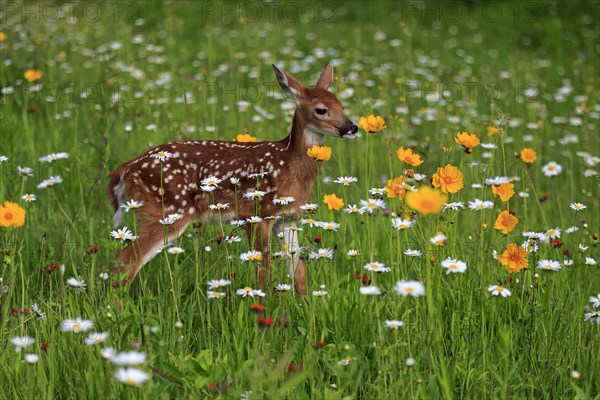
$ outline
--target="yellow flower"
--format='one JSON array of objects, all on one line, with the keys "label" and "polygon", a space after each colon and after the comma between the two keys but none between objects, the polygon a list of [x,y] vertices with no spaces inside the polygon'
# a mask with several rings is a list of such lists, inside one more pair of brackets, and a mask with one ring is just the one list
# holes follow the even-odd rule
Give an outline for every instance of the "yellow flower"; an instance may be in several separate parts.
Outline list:
[{"label": "yellow flower", "polygon": [[1,43],[5,42],[7,37],[5,33],[0,31],[0,43]]},{"label": "yellow flower", "polygon": [[519,221],[519,219],[510,214],[510,212],[504,209],[498,216],[495,222],[494,228],[501,231],[503,234],[507,234],[515,228]]},{"label": "yellow flower", "polygon": [[494,197],[500,197],[501,200],[505,202],[509,200],[515,193],[514,188],[514,184],[507,182],[509,183],[505,183],[498,186],[493,185],[492,188],[493,193]]},{"label": "yellow flower", "polygon": [[406,194],[406,203],[410,208],[419,212],[423,215],[426,215],[432,213],[440,213],[444,204],[447,200],[448,196],[444,194],[440,191],[427,186],[423,186],[414,192],[410,192]]},{"label": "yellow flower", "polygon": [[327,205],[330,210],[339,210],[344,206],[344,202],[343,199],[339,198],[334,194],[329,194],[331,195],[325,195],[323,198],[323,202]]},{"label": "yellow flower", "polygon": [[400,147],[397,151],[397,157],[403,162],[409,165],[413,166],[417,166],[422,164],[423,162],[421,159],[419,154],[415,153],[413,153],[412,149],[409,148],[405,150],[404,147]]},{"label": "yellow flower", "polygon": [[399,197],[400,200],[403,200],[406,194],[406,190],[404,182],[405,178],[403,175],[388,181],[385,188],[388,198],[392,198]]},{"label": "yellow flower", "polygon": [[528,258],[529,252],[528,252],[520,246],[512,243],[507,246],[507,247],[503,254],[498,257],[498,261],[503,265],[504,265],[509,273],[515,272],[519,272],[520,270],[528,268]]},{"label": "yellow flower", "polygon": [[43,74],[43,72],[39,70],[29,70],[24,73],[24,75],[25,79],[29,82],[33,82],[38,80],[42,78]]},{"label": "yellow flower", "polygon": [[326,161],[330,159],[332,150],[331,148],[327,146],[323,146],[313,145],[308,149],[307,154],[310,157],[315,159],[319,161]]},{"label": "yellow flower", "polygon": [[382,130],[386,128],[385,122],[383,118],[379,116],[375,116],[372,114],[365,117],[361,117],[359,120],[359,127],[370,133],[374,133]]},{"label": "yellow flower", "polygon": [[494,126],[489,125],[488,127],[487,125],[487,134],[490,136],[498,135],[502,135],[503,133],[502,129],[498,128]]},{"label": "yellow flower", "polygon": [[6,201],[0,207],[0,227],[12,227],[17,228],[23,226],[25,222],[26,210],[17,204],[12,202]]},{"label": "yellow flower", "polygon": [[463,175],[457,167],[448,164],[447,166],[438,168],[436,173],[431,177],[433,178],[432,183],[434,187],[440,187],[444,193],[456,193],[464,187],[463,179]]},{"label": "yellow flower", "polygon": [[454,138],[456,143],[462,145],[465,149],[467,153],[471,153],[473,148],[480,144],[480,140],[476,135],[465,132],[461,132],[456,135],[458,136]]},{"label": "yellow flower", "polygon": [[521,150],[520,155],[521,159],[526,163],[530,165],[535,161],[537,157],[537,153],[531,148],[523,148],[525,149]]},{"label": "yellow flower", "polygon": [[247,133],[242,133],[244,134],[238,134],[236,137],[235,141],[240,142],[256,142],[257,140],[257,138]]}]

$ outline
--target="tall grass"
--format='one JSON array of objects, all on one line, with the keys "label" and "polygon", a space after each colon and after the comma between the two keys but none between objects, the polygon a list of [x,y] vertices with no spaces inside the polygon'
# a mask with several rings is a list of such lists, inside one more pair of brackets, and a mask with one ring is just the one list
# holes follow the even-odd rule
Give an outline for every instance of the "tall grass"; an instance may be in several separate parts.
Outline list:
[{"label": "tall grass", "polygon": [[[584,2],[577,11],[565,5],[540,2],[527,7],[499,2],[500,18],[485,17],[490,6],[440,3],[428,14],[407,3],[381,2],[368,6],[357,2],[324,4],[287,3],[272,6],[258,3],[162,2],[95,4],[104,12],[102,18],[84,18],[85,4],[71,10],[76,19],[50,19],[39,2],[22,21],[23,11],[7,13],[0,22],[7,39],[2,43],[0,81],[15,92],[0,95],[0,154],[9,158],[0,164],[0,201],[15,201],[27,210],[25,226],[0,230],[0,346],[0,398],[240,398],[557,398],[598,398],[599,325],[583,319],[594,308],[587,299],[600,293],[597,265],[586,265],[586,257],[598,260],[599,193],[597,161],[591,166],[578,151],[598,157],[598,21],[589,17],[598,7]],[[195,226],[177,241],[185,254],[160,253],[131,284],[118,284],[113,257],[123,245],[110,237],[112,212],[104,196],[108,173],[124,161],[158,143],[196,138],[229,140],[246,131],[262,140],[278,140],[288,133],[293,105],[281,95],[269,63],[274,62],[308,84],[314,82],[326,62],[336,66],[335,93],[342,98],[353,121],[372,113],[386,117],[387,129],[349,141],[326,140],[334,151],[314,186],[315,220],[341,223],[337,233],[303,225],[300,235],[305,256],[319,248],[335,249],[333,259],[307,260],[309,296],[303,300],[291,292],[271,292],[276,283],[290,283],[284,259],[273,259],[273,280],[261,305],[273,326],[261,326],[249,306],[260,301],[235,295],[236,289],[256,285],[255,265],[239,262],[239,254],[250,249],[242,229],[223,224]],[[396,198],[384,197],[386,209],[360,215],[328,210],[321,198],[335,192],[348,205],[372,197],[368,192],[411,168],[428,177],[411,185],[427,187],[430,176],[448,163],[461,167],[466,186],[448,201],[494,201],[493,209],[448,211],[422,217]],[[529,269],[511,274],[493,257],[511,243],[521,244],[526,231],[544,231],[561,228],[561,248],[545,242],[529,258]],[[141,367],[151,378],[138,387],[125,385],[112,377],[117,367],[102,358],[99,350],[110,346],[120,351],[138,350],[148,357]],[[93,321],[93,331],[111,334],[105,343],[88,347],[83,340],[88,333],[61,332],[63,320],[78,317]],[[515,191],[529,193],[502,203],[483,182],[496,176],[516,176]],[[477,148],[469,155],[453,141],[458,131],[472,132],[495,149]],[[419,280],[426,288],[425,297],[401,297],[392,289],[399,280]],[[507,236],[493,228],[496,216],[509,207],[521,221]],[[426,160],[420,167],[408,167],[394,155],[399,146],[412,147]],[[207,281],[220,278],[232,280],[223,299],[207,299]],[[439,263],[447,257],[458,258],[469,265],[464,274],[447,274]],[[401,232],[391,227],[390,216],[411,217],[417,225]],[[530,167],[514,155],[526,146],[537,150],[538,158]],[[32,347],[16,353],[10,339],[26,335],[36,339]],[[563,269],[555,273],[535,268],[540,259],[560,260]],[[384,291],[380,296],[362,296],[363,276]],[[546,178],[541,167],[552,160],[563,166],[560,175]],[[363,265],[377,260],[392,269],[382,274],[366,272]],[[486,288],[495,283],[510,289],[511,297],[492,296]],[[50,163],[37,161],[42,155],[65,151],[70,157]],[[25,82],[23,72],[37,68],[45,73],[39,82]],[[60,174],[63,183],[37,190],[39,181]],[[330,181],[339,176],[356,176],[359,182],[344,187]],[[449,237],[446,246],[433,246],[429,240],[439,231]],[[78,290],[65,283],[70,276],[84,280],[87,287]],[[283,14],[284,7],[300,6],[302,18]],[[20,177],[16,166],[33,167],[34,177]],[[502,127],[504,135],[487,137],[489,125]],[[398,330],[386,329],[385,319],[405,322]],[[569,208],[570,202],[583,202],[588,208],[580,213]],[[242,236],[241,243],[218,242],[227,235]],[[19,199],[26,193],[35,193],[38,201],[27,203]],[[40,356],[34,365],[23,360],[26,352]],[[405,256],[406,249],[422,250],[422,258]],[[450,6],[457,6],[461,16],[455,20],[448,14]],[[254,5],[263,10],[260,19],[249,14]],[[132,212],[122,224],[136,229]],[[42,319],[31,309],[34,302],[46,316]],[[360,250],[359,257],[345,255],[350,248]],[[311,296],[317,290],[327,291],[326,297]]]}]

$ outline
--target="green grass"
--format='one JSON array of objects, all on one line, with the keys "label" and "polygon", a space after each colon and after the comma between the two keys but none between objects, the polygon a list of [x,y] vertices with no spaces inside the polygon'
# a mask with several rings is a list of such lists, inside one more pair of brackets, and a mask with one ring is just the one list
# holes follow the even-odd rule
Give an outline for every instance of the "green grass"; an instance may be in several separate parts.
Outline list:
[{"label": "green grass", "polygon": [[[262,4],[176,1],[79,5],[55,20],[51,3],[7,3],[0,28],[7,35],[1,50],[0,83],[15,90],[0,96],[0,154],[9,158],[0,164],[0,201],[15,201],[27,210],[25,227],[0,229],[0,398],[238,398],[251,389],[251,398],[581,398],[599,398],[600,325],[583,320],[594,309],[587,299],[600,293],[599,265],[585,265],[586,256],[599,261],[598,230],[600,223],[598,164],[588,166],[578,151],[600,156],[597,133],[600,110],[597,4],[590,3],[434,3],[421,12],[410,3],[376,1],[367,7],[360,2]],[[265,315],[275,319],[273,327],[260,327],[249,307],[258,300],[236,296],[236,289],[257,285],[253,266],[239,262],[239,254],[250,249],[243,232],[224,223],[191,228],[177,242],[186,252],[176,256],[163,252],[150,262],[131,285],[114,288],[113,258],[122,245],[110,237],[113,214],[105,194],[109,171],[152,145],[184,139],[230,139],[245,131],[264,141],[285,137],[292,121],[270,66],[273,61],[308,85],[314,83],[327,62],[335,63],[335,93],[355,92],[343,101],[352,120],[371,113],[385,117],[387,129],[349,141],[325,140],[334,149],[315,185],[311,199],[320,206],[313,218],[342,224],[336,233],[303,226],[302,246],[336,249],[332,260],[307,260],[309,291],[325,286],[327,296],[301,299],[292,293],[271,293],[274,284],[290,282],[282,259],[273,260],[273,280],[262,303]],[[399,146],[413,146],[426,162],[413,170],[430,176],[448,163],[461,167],[466,186],[448,201],[491,200],[495,207],[484,211],[460,210],[425,216],[411,213],[417,227],[397,232],[384,211],[361,215],[326,210],[322,195],[335,193],[351,205],[369,197],[368,191],[409,169],[394,155]],[[491,253],[523,241],[522,232],[561,228],[561,248],[544,243],[529,258],[529,269],[510,275]],[[151,378],[138,387],[123,385],[112,376],[117,367],[102,358],[99,349],[110,346],[120,351],[136,349],[147,354],[142,368]],[[83,333],[61,332],[62,321],[78,317],[94,321],[94,331],[111,334],[105,344],[86,346]],[[507,204],[494,197],[485,179],[501,175],[519,177],[514,190],[529,193],[528,199],[515,195]],[[364,264],[373,261],[383,262],[392,272],[366,275],[384,292],[375,298],[359,294]],[[477,148],[468,155],[453,140],[458,131],[469,131],[497,149]],[[401,297],[392,289],[398,280],[420,280],[426,288],[425,297]],[[521,221],[507,236],[494,229],[494,220],[503,208],[510,208]],[[220,278],[231,279],[224,299],[207,299],[207,281]],[[465,273],[447,275],[439,263],[447,257],[458,258],[469,265]],[[31,68],[43,71],[40,90],[34,93],[22,74]],[[537,260],[575,261],[557,272],[537,270]],[[36,340],[26,351],[15,353],[10,338],[27,335]],[[537,159],[530,168],[513,155],[525,147],[536,149]],[[504,126],[504,136],[487,136],[487,125],[519,120],[518,126]],[[404,217],[404,202],[384,196],[388,212]],[[509,298],[493,297],[486,288],[501,283],[513,293]],[[559,176],[545,177],[541,167],[554,160],[563,167]],[[64,182],[46,189],[35,188],[41,180],[59,174]],[[70,158],[47,163],[37,161],[45,154],[65,151]],[[243,236],[242,242],[231,245],[217,242],[218,233]],[[326,179],[354,175],[359,181],[345,188]],[[448,245],[434,248],[428,241],[438,231],[448,236]],[[88,287],[79,291],[65,284],[68,277],[82,277]],[[397,331],[384,327],[386,318],[405,322]],[[33,167],[34,177],[20,177],[16,166]],[[588,209],[578,213],[568,208],[571,202],[585,203]],[[29,308],[36,302],[47,317],[40,320]],[[39,354],[39,361],[31,365],[24,361],[24,353]],[[36,193],[37,201],[27,204],[20,199],[23,193]],[[404,256],[405,249],[421,249],[421,259]],[[426,95],[448,89],[443,103]],[[135,227],[134,213],[129,213],[121,226]],[[554,96],[562,86],[573,89],[561,99]],[[251,103],[245,112],[235,103],[242,99]],[[85,253],[90,244],[100,248],[97,254]],[[349,249],[361,250],[358,257],[345,256]],[[563,143],[568,134],[578,138],[576,143]],[[534,87],[538,94],[528,97],[523,93]],[[573,225],[580,229],[571,235],[564,231]]]}]

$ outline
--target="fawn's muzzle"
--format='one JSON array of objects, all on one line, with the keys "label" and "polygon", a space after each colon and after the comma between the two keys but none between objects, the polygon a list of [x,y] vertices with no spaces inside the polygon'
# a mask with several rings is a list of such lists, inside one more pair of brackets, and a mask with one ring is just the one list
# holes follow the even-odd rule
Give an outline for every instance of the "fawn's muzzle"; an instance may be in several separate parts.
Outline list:
[{"label": "fawn's muzzle", "polygon": [[347,139],[352,139],[356,137],[356,134],[358,130],[358,126],[351,121],[347,120],[345,124],[339,129],[339,133],[340,137]]}]

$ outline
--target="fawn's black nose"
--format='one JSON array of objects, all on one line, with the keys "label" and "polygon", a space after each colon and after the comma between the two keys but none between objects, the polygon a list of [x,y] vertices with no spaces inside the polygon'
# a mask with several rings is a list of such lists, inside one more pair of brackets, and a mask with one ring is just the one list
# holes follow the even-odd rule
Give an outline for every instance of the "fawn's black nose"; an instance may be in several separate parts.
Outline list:
[{"label": "fawn's black nose", "polygon": [[352,133],[353,134],[357,133],[358,129],[358,126],[356,124],[352,124],[351,128],[350,129]]}]

